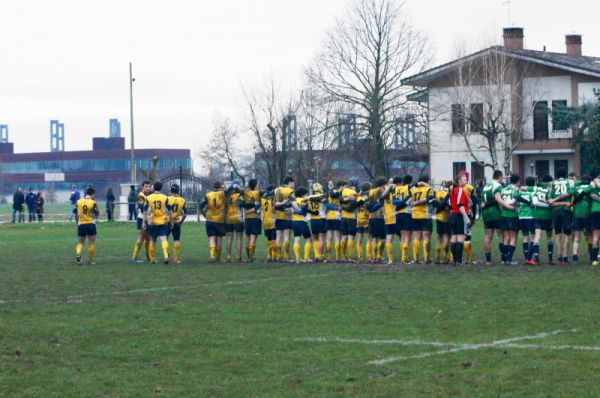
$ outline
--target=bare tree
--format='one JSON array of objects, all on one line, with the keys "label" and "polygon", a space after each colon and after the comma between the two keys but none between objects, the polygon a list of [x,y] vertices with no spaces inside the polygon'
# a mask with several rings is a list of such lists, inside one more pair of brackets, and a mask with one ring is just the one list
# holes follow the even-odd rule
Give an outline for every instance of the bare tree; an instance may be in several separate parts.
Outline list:
[{"label": "bare tree", "polygon": [[303,184],[310,180],[321,181],[328,180],[334,177],[333,163],[337,160],[335,149],[338,136],[338,117],[344,112],[336,104],[326,100],[316,88],[307,83],[303,90],[296,116],[297,130],[295,139],[290,158],[290,162],[296,174],[296,179]]},{"label": "bare tree", "polygon": [[513,153],[523,140],[526,122],[533,113],[536,102],[542,95],[535,79],[529,79],[528,84],[524,84],[527,77],[531,75],[531,65],[511,57],[511,53],[500,47],[494,46],[481,52],[479,56],[466,56],[458,57],[459,61],[454,78],[453,89],[449,99],[453,106],[446,111],[452,120],[453,133],[461,135],[470,157],[481,165],[495,170],[501,167],[507,176],[511,172]]},{"label": "bare tree", "polygon": [[274,183],[280,181],[288,172],[288,155],[290,144],[290,133],[300,102],[301,95],[296,96],[290,95],[288,99],[284,101],[277,84],[272,76],[262,89],[250,90],[243,88],[247,112],[246,123],[255,145],[256,161],[255,169],[262,179]]},{"label": "bare tree", "polygon": [[216,113],[213,119],[213,132],[210,140],[207,146],[200,151],[200,156],[206,166],[210,170],[208,174],[216,177],[227,176],[230,172],[232,176],[243,179],[248,173],[248,161],[247,156],[244,156],[244,151],[239,131],[228,118]]},{"label": "bare tree", "polygon": [[392,143],[392,136],[398,116],[407,102],[406,95],[410,89],[401,84],[401,80],[409,74],[421,70],[429,60],[429,49],[426,38],[412,27],[404,13],[402,4],[398,4],[393,0],[356,0],[348,13],[343,19],[338,20],[336,27],[329,33],[325,45],[307,74],[311,82],[322,90],[329,100],[348,105],[356,118],[356,135],[362,146],[360,153],[368,157],[360,160],[370,176],[387,174],[388,162],[386,150]]}]

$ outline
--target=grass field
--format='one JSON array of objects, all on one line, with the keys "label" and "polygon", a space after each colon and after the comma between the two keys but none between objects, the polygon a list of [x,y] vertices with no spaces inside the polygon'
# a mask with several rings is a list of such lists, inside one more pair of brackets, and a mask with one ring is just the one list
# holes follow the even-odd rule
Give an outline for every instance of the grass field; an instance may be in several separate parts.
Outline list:
[{"label": "grass field", "polygon": [[[184,227],[182,265],[133,265],[128,262],[135,235],[132,224],[98,225],[97,266],[74,266],[74,225],[0,225],[0,397],[92,397],[343,396],[398,397],[447,396],[584,397],[599,396],[600,352],[600,274],[586,266],[503,267],[395,266],[390,268],[351,265],[215,264],[206,263],[207,241],[201,224],[191,223]],[[475,231],[475,256],[480,259],[481,225]]]}]

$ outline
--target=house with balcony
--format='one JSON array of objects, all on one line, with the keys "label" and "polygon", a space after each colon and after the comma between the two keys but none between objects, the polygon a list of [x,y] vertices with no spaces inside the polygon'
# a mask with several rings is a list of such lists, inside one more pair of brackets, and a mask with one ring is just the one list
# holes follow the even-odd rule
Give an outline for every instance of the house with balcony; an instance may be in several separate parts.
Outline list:
[{"label": "house with balcony", "polygon": [[[552,111],[562,107],[574,107],[595,99],[594,90],[600,90],[600,58],[582,55],[582,36],[578,34],[566,34],[566,50],[560,53],[524,48],[524,28],[511,27],[503,29],[503,46],[492,46],[404,79],[402,84],[414,87],[418,101],[425,102],[430,112],[429,127],[429,153],[432,178],[436,181],[448,180],[461,171],[468,171],[473,181],[491,178],[493,170],[489,165],[493,163],[489,147],[493,145],[500,169],[502,169],[506,145],[501,142],[486,142],[481,132],[490,108],[501,109],[505,114],[505,120],[514,132],[508,145],[513,144],[512,156],[505,156],[512,172],[522,176],[554,174],[557,169],[566,168],[579,174],[581,170],[581,149],[575,139],[571,126],[552,118]],[[509,62],[513,73],[520,73],[521,79],[495,79],[493,84],[481,76],[492,72],[480,73],[472,79],[463,79],[465,65],[477,65],[499,58]],[[491,91],[495,98],[489,99]],[[464,95],[455,95],[458,90]],[[461,87],[457,90],[460,81]]]}]

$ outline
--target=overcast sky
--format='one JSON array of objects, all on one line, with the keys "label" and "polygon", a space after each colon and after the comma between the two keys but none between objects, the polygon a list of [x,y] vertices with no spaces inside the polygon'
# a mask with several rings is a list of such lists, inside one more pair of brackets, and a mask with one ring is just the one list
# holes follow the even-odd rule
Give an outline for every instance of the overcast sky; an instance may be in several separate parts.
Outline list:
[{"label": "overcast sky", "polygon": [[[124,135],[129,137],[128,62],[134,62],[134,92],[136,143],[137,148],[191,148],[194,154],[210,136],[212,119],[216,111],[233,116],[240,115],[240,84],[256,85],[272,72],[277,80],[292,88],[299,85],[303,68],[310,62],[319,48],[326,31],[344,12],[349,0],[223,0],[213,1],[183,0],[158,1],[152,0],[22,0],[0,2],[0,124],[9,124],[10,140],[14,142],[16,152],[49,151],[49,119],[59,119],[65,124],[66,150],[91,149],[92,136],[108,136],[108,118],[117,117],[121,122]],[[501,37],[501,27],[507,26],[507,7],[502,0],[407,0],[405,8],[418,28],[428,35],[436,51],[435,64],[447,61],[457,40],[473,37],[476,43],[483,37]],[[525,27],[526,47],[540,50],[546,44],[548,51],[564,52],[564,34],[576,31],[584,35],[583,54],[600,56],[600,3],[596,0],[512,0],[510,9],[512,24]]]}]

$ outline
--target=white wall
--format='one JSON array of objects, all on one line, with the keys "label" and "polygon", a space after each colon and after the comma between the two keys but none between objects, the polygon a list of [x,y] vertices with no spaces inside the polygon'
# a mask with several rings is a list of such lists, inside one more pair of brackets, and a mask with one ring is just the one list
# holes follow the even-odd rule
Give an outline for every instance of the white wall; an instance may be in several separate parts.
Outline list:
[{"label": "white wall", "polygon": [[[478,85],[461,89],[460,93],[454,88],[430,88],[429,92],[430,122],[430,151],[431,173],[432,180],[438,182],[453,179],[453,162],[466,162],[466,171],[471,172],[471,164],[474,160],[469,151],[463,135],[452,133],[451,104],[462,102],[468,112],[471,104],[488,102],[485,91]],[[488,149],[479,149],[484,143],[483,137],[477,134],[468,134],[467,137],[477,159],[486,162],[491,162]],[[500,165],[502,163],[503,152],[497,142],[497,150]],[[485,168],[485,176],[489,181],[493,171],[489,168]],[[508,99],[508,86],[495,88],[500,92],[505,92]],[[510,118],[509,111],[506,118]]]},{"label": "white wall", "polygon": [[597,100],[594,94],[594,90],[600,90],[600,80],[599,82],[585,83],[578,83],[578,91],[579,105],[583,105],[584,103]]},{"label": "white wall", "polygon": [[[572,106],[571,80],[571,76],[550,76],[552,77],[529,78],[523,80],[523,91],[524,99],[523,103],[524,111],[523,115],[526,119],[524,129],[523,139],[534,139],[533,128],[533,102],[542,101],[547,101],[549,109],[551,109],[553,100],[567,100],[567,106]],[[553,131],[552,118],[549,116],[549,138],[572,138],[572,133],[571,129],[564,131]]]},{"label": "white wall", "polygon": [[[549,171],[550,175],[555,176],[554,160],[568,160],[568,171],[571,171],[575,168],[573,167],[574,155],[571,153],[555,153],[553,154],[539,154],[523,155],[524,171],[525,177],[532,176],[536,176],[535,167],[535,162],[541,160],[547,160],[549,163]],[[532,168],[532,163],[533,165],[533,171]]]}]

